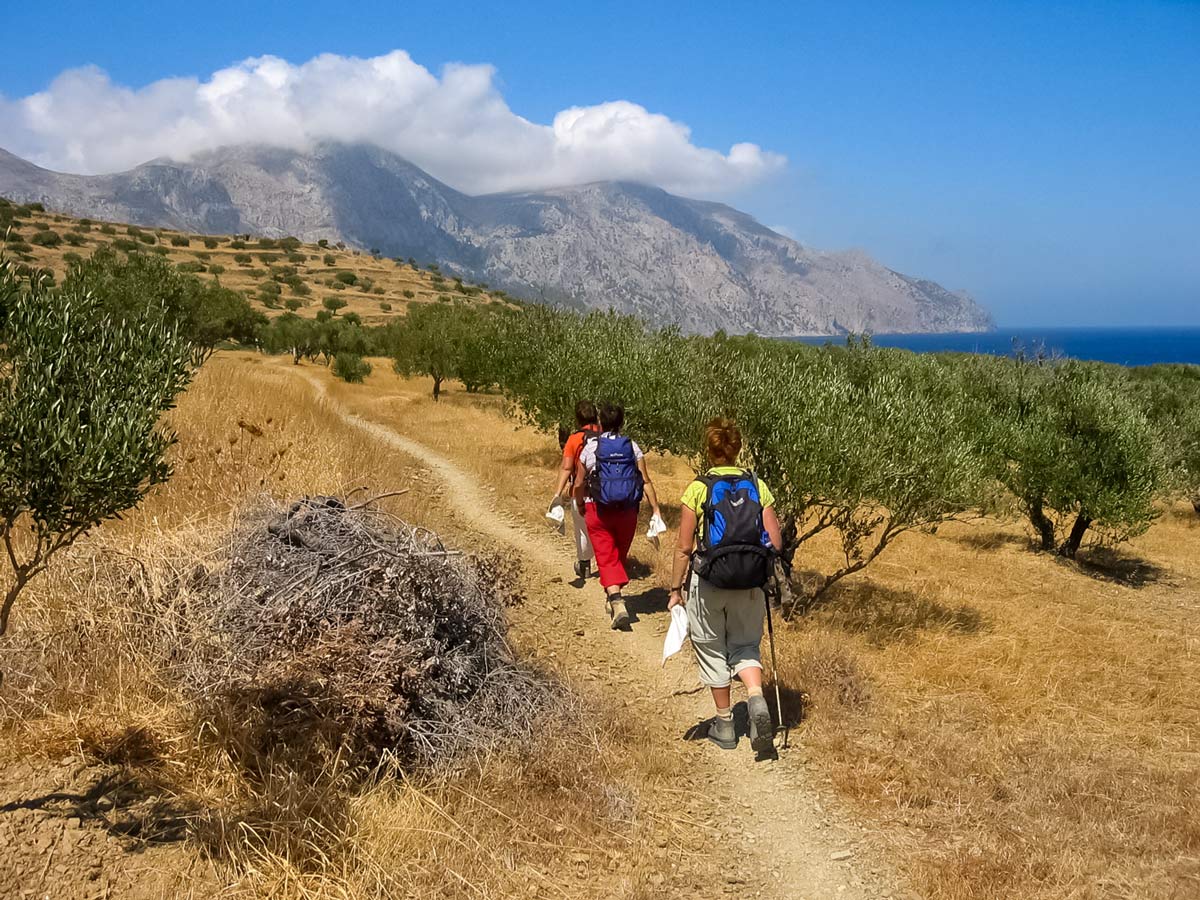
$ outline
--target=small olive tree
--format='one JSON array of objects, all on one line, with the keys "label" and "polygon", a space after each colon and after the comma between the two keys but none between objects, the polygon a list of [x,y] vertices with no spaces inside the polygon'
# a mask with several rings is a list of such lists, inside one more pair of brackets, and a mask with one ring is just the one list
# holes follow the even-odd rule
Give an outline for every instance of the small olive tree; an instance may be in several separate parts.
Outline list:
[{"label": "small olive tree", "polygon": [[1164,484],[1167,472],[1160,440],[1141,409],[1129,396],[1128,384],[1102,367],[1071,362],[1019,362],[995,370],[998,377],[988,388],[995,398],[990,407],[992,445],[997,456],[996,476],[1020,503],[1035,532],[1041,548],[1073,559],[1090,530],[1112,544],[1144,533],[1157,515],[1154,502]]},{"label": "small olive tree", "polygon": [[192,346],[153,295],[145,296],[142,311],[118,312],[92,294],[75,287],[53,288],[36,274],[27,280],[19,278],[12,264],[0,261],[0,536],[8,572],[0,604],[0,635],[6,631],[11,611],[22,590],[46,567],[53,556],[98,524],[136,506],[152,486],[166,481],[172,471],[165,454],[175,437],[159,421],[191,378],[195,356]]}]

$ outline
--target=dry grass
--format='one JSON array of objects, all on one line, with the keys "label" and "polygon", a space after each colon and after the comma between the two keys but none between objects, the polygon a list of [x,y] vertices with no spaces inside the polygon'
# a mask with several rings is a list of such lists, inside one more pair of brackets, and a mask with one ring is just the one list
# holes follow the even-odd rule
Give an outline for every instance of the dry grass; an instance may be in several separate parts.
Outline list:
[{"label": "dry grass", "polygon": [[[206,726],[172,677],[186,615],[178,587],[201,564],[210,565],[227,555],[232,524],[264,495],[330,494],[368,483],[379,491],[409,486],[418,465],[345,427],[314,401],[305,382],[253,357],[242,355],[212,359],[171,418],[180,435],[176,477],[122,521],[106,525],[63,557],[22,599],[0,662],[9,674],[0,698],[0,762],[71,754],[119,768],[125,795],[157,799],[143,811],[143,834],[188,841],[214,860],[229,893],[272,897],[643,896],[656,863],[646,855],[625,852],[664,829],[644,798],[668,777],[669,761],[652,758],[636,725],[580,708],[541,735],[538,752],[484,754],[456,774],[418,775],[386,765],[367,776],[333,756],[315,774],[278,759],[249,775]],[[382,501],[391,513],[436,529],[446,524],[426,499],[410,494]]]},{"label": "dry grass", "polygon": [[[783,626],[779,639],[786,708],[795,713],[802,690],[810,696],[809,716],[793,735],[841,794],[862,810],[923,896],[943,900],[1031,898],[1200,897],[1200,520],[1182,504],[1137,541],[1116,553],[1093,553],[1074,565],[1032,552],[1020,525],[992,519],[906,535],[864,575],[848,581],[813,614]],[[504,420],[501,399],[452,390],[434,405],[424,381],[405,382],[384,371],[373,375],[367,390],[341,385],[331,388],[362,416],[402,422],[492,486],[499,505],[532,524],[538,520],[551,487],[558,453],[553,439]],[[669,519],[690,473],[680,460],[659,458],[650,464]],[[800,565],[813,567],[836,547],[809,547]],[[640,561],[665,578],[667,551]]]},{"label": "dry grass", "polygon": [[[1200,589],[1200,520],[1180,506],[1126,549],[1068,564],[1031,552],[1019,525],[990,520],[906,536],[864,575],[848,581],[817,610],[779,630],[786,707],[806,689],[812,703],[792,742],[807,749],[807,763],[860,811],[922,896],[942,900],[1200,897]],[[178,697],[154,674],[169,663],[157,621],[142,621],[140,601],[218,550],[234,516],[263,491],[280,496],[337,491],[367,483],[381,489],[408,487],[420,464],[397,456],[311,402],[311,389],[278,361],[221,355],[211,362],[174,417],[182,438],[178,476],[127,521],[104,529],[54,569],[14,619],[34,650],[16,664],[48,689],[6,720],[0,754],[33,747],[48,755],[80,746],[99,758],[125,759],[193,816],[194,832],[249,894],[289,897],[644,895],[653,860],[613,849],[653,846],[665,830],[690,853],[697,835],[655,813],[658,786],[673,778],[668,755],[654,756],[634,717],[557,734],[535,758],[488,757],[469,777],[414,783],[389,773],[367,786],[341,784],[335,767],[322,783],[249,785],[222,759],[198,751]],[[530,524],[539,523],[558,455],[554,440],[504,419],[500,398],[452,390],[434,405],[426,381],[404,381],[380,365],[364,387],[327,382],[328,389],[368,419],[396,423],[491,485],[498,505]],[[689,473],[677,459],[650,462],[670,518]],[[399,516],[444,529],[438,507],[411,494],[385,502]],[[314,807],[332,811],[281,824],[263,810]],[[641,563],[665,577],[666,549]]]},{"label": "dry grass", "polygon": [[922,895],[938,898],[1186,897],[1200,895],[1200,680],[1197,521],[1182,512],[1170,515],[1116,559],[1077,566],[1032,553],[1019,527],[990,522],[945,527],[938,536],[910,534],[866,577],[848,584],[807,619],[793,623],[782,636],[784,683],[806,685],[815,701],[803,735],[840,791],[870,811],[908,862],[908,869]]}]

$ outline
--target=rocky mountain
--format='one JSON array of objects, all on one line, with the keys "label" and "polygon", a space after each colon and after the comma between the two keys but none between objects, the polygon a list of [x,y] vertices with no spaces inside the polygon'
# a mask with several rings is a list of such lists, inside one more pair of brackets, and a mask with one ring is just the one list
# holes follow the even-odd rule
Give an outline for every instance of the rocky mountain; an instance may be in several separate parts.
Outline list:
[{"label": "rocky mountain", "polygon": [[990,315],[967,295],[893,271],[859,251],[829,253],[812,250],[759,224],[751,217],[723,204],[691,200],[640,184],[605,182],[541,191],[471,197],[454,190],[403,159],[375,147],[327,143],[307,153],[256,145],[231,146],[184,161],[155,160],[123,173],[90,177],[50,172],[0,150],[0,195],[25,202],[33,200],[74,215],[206,233],[248,233],[272,237],[294,235],[307,241],[325,238],[430,263],[526,298],[586,308],[611,308],[700,332],[718,330],[779,335],[987,330],[992,326]]}]

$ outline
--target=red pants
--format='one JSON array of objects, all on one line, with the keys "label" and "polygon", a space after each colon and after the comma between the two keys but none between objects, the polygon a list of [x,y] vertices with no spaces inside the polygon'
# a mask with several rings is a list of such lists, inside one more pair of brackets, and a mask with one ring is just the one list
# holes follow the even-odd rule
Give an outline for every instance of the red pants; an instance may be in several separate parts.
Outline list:
[{"label": "red pants", "polygon": [[629,582],[625,567],[629,550],[637,527],[638,507],[602,507],[590,502],[585,504],[585,515],[588,534],[593,546],[601,585],[606,588],[611,585],[623,586]]}]

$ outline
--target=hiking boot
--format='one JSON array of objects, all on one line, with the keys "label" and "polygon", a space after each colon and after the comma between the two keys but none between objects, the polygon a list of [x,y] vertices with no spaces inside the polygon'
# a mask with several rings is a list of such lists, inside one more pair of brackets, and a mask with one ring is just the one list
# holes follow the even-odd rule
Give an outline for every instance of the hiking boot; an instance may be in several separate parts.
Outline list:
[{"label": "hiking boot", "polygon": [[710,721],[706,737],[711,742],[723,750],[735,750],[738,740],[733,720],[732,718],[724,719],[715,715]]},{"label": "hiking boot", "polygon": [[770,753],[774,748],[774,730],[769,708],[763,696],[749,696],[747,704],[749,719],[749,730],[751,745],[755,752],[760,755]]},{"label": "hiking boot", "polygon": [[607,604],[610,616],[612,629],[617,630],[627,626],[630,622],[630,618],[623,599],[619,593],[608,596]]}]

